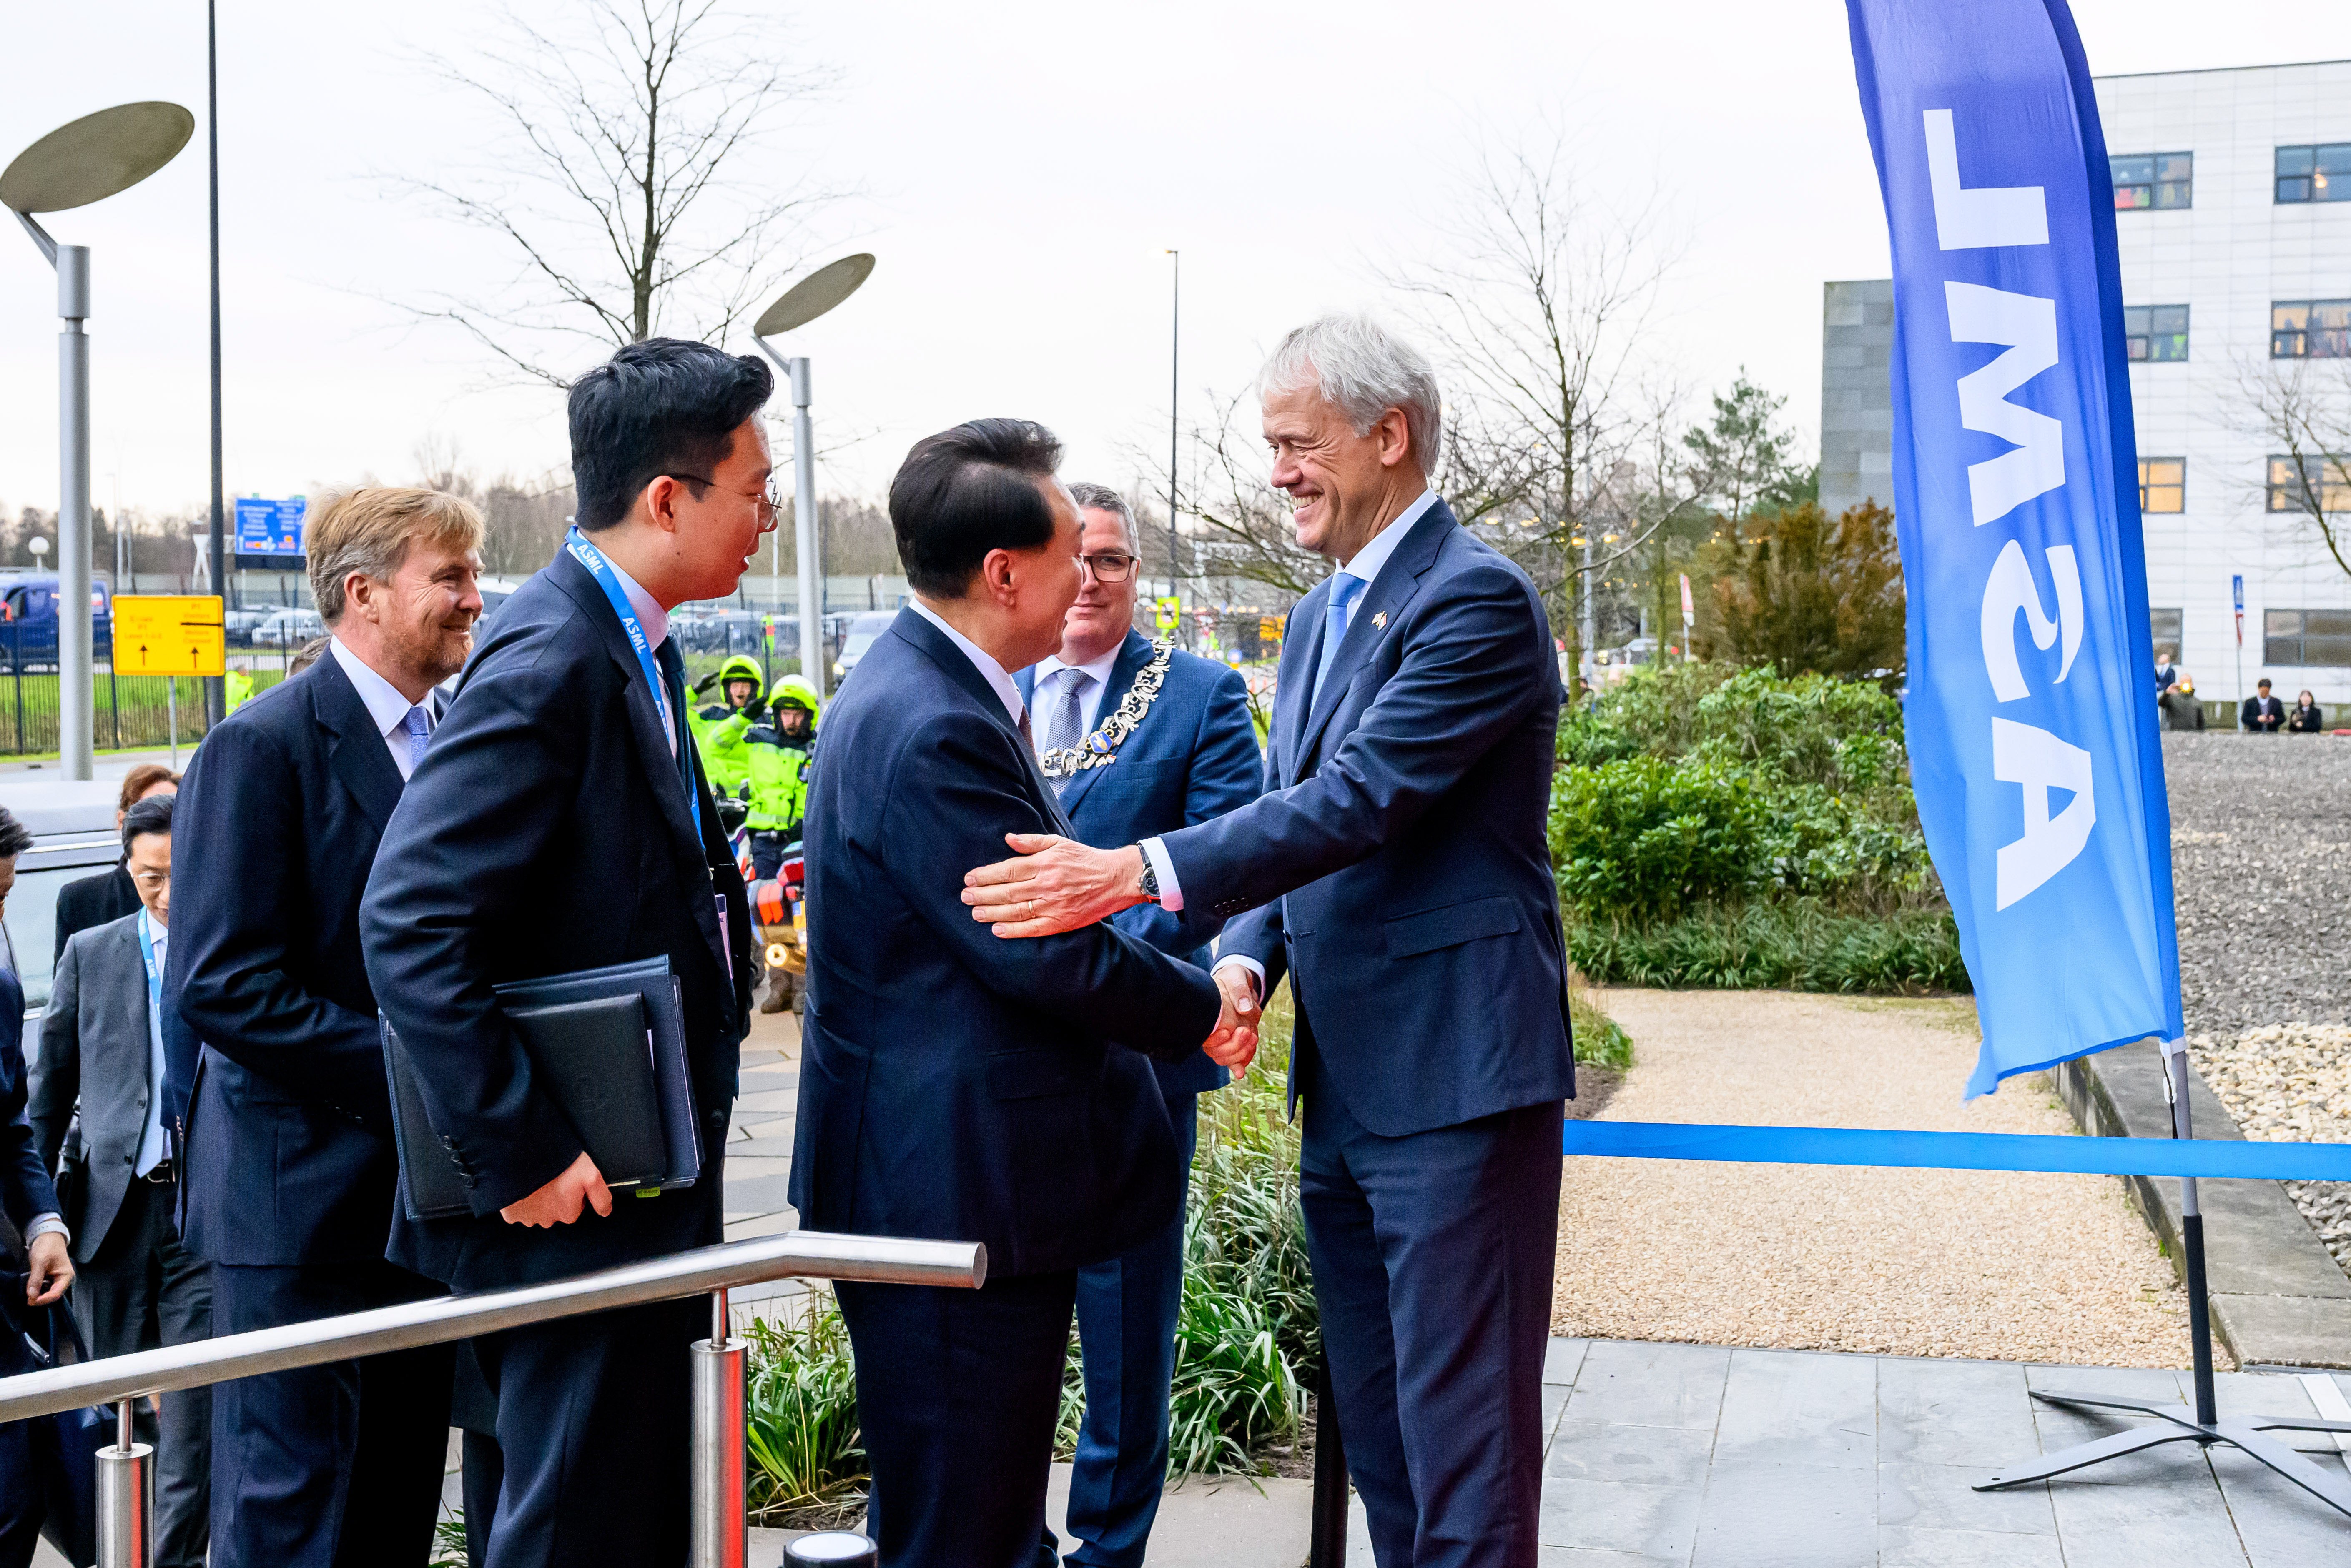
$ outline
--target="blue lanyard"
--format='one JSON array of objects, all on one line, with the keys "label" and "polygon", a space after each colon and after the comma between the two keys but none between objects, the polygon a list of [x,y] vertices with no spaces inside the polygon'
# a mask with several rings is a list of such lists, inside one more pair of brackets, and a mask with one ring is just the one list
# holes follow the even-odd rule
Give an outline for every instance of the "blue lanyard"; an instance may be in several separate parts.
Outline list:
[{"label": "blue lanyard", "polygon": [[153,950],[152,918],[143,909],[139,915],[139,943],[146,975],[152,1008],[161,1008],[160,977]]},{"label": "blue lanyard", "polygon": [[657,708],[676,736],[676,758],[699,845],[701,835],[698,792],[692,785],[691,763],[686,748],[692,742],[683,727],[682,715],[672,711],[674,704],[653,659],[652,647],[611,566],[604,556],[573,525],[567,530],[565,547],[593,577],[610,603],[632,645]]}]

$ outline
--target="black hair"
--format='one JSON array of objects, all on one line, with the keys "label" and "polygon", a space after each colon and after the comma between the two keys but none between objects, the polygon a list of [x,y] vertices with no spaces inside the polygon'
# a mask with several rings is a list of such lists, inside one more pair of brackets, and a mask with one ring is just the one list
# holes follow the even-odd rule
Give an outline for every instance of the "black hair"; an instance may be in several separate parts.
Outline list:
[{"label": "black hair", "polygon": [[139,836],[153,834],[171,835],[173,811],[178,797],[174,794],[159,794],[150,796],[133,804],[124,815],[121,831],[121,840],[124,856],[129,856],[133,841]]},{"label": "black hair", "polygon": [[987,418],[967,422],[916,442],[892,482],[887,505],[901,559],[913,589],[939,598],[959,598],[990,550],[1034,548],[1052,539],[1055,524],[1053,512],[1036,482],[1052,477],[1061,455],[1061,442],[1049,430],[1032,421]]},{"label": "black hair", "polygon": [[15,857],[34,844],[34,836],[16,817],[5,807],[0,807],[0,858]]},{"label": "black hair", "polygon": [[757,413],[773,393],[774,379],[767,365],[753,356],[732,356],[702,342],[656,337],[624,346],[607,361],[573,383],[567,400],[579,526],[587,533],[621,523],[646,485],[659,476],[695,477],[693,493],[700,497],[703,481],[729,454],[733,432]]}]

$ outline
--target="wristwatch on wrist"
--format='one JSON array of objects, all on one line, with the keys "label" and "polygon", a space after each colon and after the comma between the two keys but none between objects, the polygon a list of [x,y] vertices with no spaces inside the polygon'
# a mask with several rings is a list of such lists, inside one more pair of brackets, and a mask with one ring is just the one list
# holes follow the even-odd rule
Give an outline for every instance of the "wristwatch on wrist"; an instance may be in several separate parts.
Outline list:
[{"label": "wristwatch on wrist", "polygon": [[1144,853],[1138,844],[1137,848],[1143,863],[1138,885],[1140,893],[1144,898],[1155,904],[1160,901],[1160,890],[1155,868],[1147,853]]}]

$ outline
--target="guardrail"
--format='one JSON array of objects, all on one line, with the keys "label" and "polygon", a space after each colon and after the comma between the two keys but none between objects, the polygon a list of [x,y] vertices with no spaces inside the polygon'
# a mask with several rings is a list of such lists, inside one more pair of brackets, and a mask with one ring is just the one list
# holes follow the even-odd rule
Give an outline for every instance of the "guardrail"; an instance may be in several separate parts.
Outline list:
[{"label": "guardrail", "polygon": [[986,1251],[978,1244],[800,1232],[726,1243],[538,1285],[445,1296],[0,1378],[0,1423],[114,1402],[120,1425],[115,1446],[99,1450],[99,1568],[152,1568],[151,1448],[131,1441],[131,1409],[136,1397],[465,1338],[545,1321],[708,1293],[713,1300],[713,1337],[693,1345],[691,1568],[745,1568],[747,1544],[744,1503],[744,1377],[747,1344],[727,1334],[727,1294],[732,1288],[794,1276],[977,1289],[986,1280]]}]

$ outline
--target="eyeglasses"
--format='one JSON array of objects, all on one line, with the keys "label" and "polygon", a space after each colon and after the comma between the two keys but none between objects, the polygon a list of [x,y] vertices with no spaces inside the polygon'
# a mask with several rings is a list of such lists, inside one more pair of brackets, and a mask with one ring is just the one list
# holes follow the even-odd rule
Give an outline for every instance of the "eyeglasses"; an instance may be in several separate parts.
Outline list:
[{"label": "eyeglasses", "polygon": [[[783,501],[779,477],[772,474],[762,494],[756,495],[747,493],[727,490],[728,493],[736,494],[753,501],[758,508],[763,521],[774,519],[779,513]],[[718,486],[714,480],[686,473],[672,473],[668,477],[723,490],[727,487]]]},{"label": "eyeglasses", "polygon": [[1135,557],[1123,553],[1109,552],[1078,556],[1081,567],[1098,582],[1104,584],[1124,583],[1132,576],[1136,564]]}]

